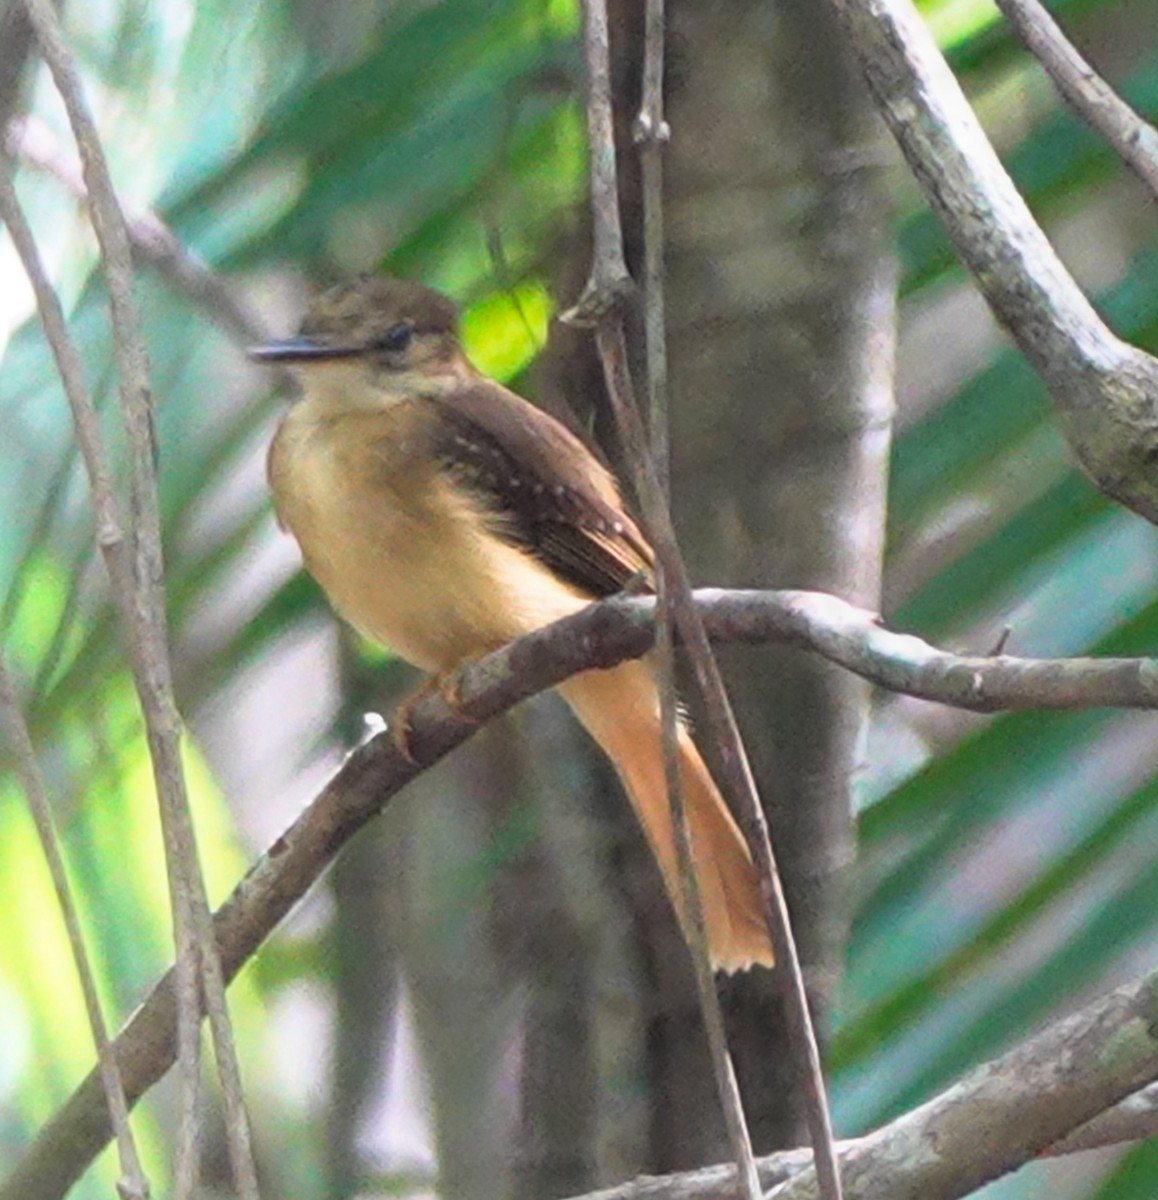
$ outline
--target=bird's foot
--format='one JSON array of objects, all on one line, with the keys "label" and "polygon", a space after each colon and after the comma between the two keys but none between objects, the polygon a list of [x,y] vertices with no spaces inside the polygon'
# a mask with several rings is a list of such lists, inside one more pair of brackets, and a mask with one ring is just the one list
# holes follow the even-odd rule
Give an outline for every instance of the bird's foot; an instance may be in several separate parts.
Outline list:
[{"label": "bird's foot", "polygon": [[399,704],[391,724],[391,734],[393,742],[407,762],[416,766],[420,765],[411,748],[412,716],[414,709],[424,700],[434,695],[440,696],[449,708],[451,715],[464,724],[473,725],[479,723],[465,711],[461,692],[462,672],[469,663],[462,663],[448,671],[428,676],[416,690]]}]

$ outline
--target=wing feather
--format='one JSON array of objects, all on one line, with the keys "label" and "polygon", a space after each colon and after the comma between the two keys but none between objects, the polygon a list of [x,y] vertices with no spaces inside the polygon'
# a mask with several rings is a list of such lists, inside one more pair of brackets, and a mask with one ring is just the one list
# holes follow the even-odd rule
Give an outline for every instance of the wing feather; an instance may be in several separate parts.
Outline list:
[{"label": "wing feather", "polygon": [[652,548],[626,511],[613,477],[578,438],[554,419],[494,382],[482,378],[435,402],[441,411],[433,451],[445,468],[473,490],[494,514],[496,533],[531,553],[562,579],[597,598],[616,593],[641,575],[650,584],[653,564]]}]

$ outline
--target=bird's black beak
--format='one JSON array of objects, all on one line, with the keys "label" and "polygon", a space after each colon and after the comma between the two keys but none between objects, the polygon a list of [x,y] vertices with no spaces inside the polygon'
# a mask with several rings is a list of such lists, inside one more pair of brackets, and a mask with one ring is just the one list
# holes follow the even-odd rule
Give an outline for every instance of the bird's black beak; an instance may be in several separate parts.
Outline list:
[{"label": "bird's black beak", "polygon": [[314,362],[354,357],[362,352],[362,347],[324,345],[304,336],[299,335],[291,338],[272,341],[259,346],[249,348],[247,354],[250,359],[259,362],[275,363]]}]

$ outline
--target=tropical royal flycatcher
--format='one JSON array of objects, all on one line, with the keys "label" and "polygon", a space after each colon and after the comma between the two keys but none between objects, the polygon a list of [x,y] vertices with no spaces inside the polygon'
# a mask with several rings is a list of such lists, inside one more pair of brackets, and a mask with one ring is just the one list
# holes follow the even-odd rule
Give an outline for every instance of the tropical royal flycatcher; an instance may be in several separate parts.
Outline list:
[{"label": "tropical royal flycatcher", "polygon": [[[423,670],[445,676],[456,668],[652,573],[654,552],[627,512],[613,477],[566,427],[474,369],[459,343],[455,305],[419,284],[368,276],[320,295],[296,337],[255,349],[253,357],[294,367],[304,394],[284,419],[271,445],[267,469],[280,523],[297,538],[306,567],[349,623]],[[578,674],[557,689],[615,765],[654,854],[673,905],[686,926],[662,760],[658,692],[647,659]],[[745,841],[685,728],[678,730],[681,779],[712,964],[728,972],[774,961],[758,881]]]}]

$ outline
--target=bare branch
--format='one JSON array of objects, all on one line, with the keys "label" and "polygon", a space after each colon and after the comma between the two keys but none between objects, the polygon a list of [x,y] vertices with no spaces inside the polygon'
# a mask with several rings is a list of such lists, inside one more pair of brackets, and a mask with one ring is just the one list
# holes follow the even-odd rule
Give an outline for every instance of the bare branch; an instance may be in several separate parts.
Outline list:
[{"label": "bare branch", "polygon": [[957,83],[910,0],[831,0],[861,61],[870,90],[927,197],[994,312],[1049,388],[1065,433],[1078,460],[1103,492],[1154,522],[1158,522],[1158,474],[1152,467],[1158,456],[1158,361],[1117,338],[1103,323],[1058,258],[1002,166]]},{"label": "bare branch", "polygon": [[[454,711],[435,689],[414,705],[409,715],[411,763],[384,734],[358,749],[301,816],[254,865],[213,919],[225,977],[231,980],[323,872],[345,843],[420,771],[448,753],[484,724],[524,699],[586,669],[610,667],[651,649],[655,598],[618,598],[604,601],[529,635],[463,670]],[[961,679],[979,678],[984,707],[1078,707],[1119,703],[1132,707],[1158,708],[1158,670],[1152,660],[959,659],[913,638],[880,629],[874,616],[835,598],[815,593],[706,590],[695,595],[706,628],[718,641],[779,642],[813,648],[882,682],[905,675],[921,685],[916,694],[960,704]],[[95,1071],[47,1125],[0,1188],[0,1200],[51,1200],[65,1194],[110,1137],[107,1112]],[[174,1064],[176,1032],[174,972],[167,973],[113,1043],[128,1099],[132,1104]],[[1083,685],[1091,694],[1084,706],[1077,697]],[[730,1187],[735,1188],[734,1168],[726,1168]]]},{"label": "bare branch", "polygon": [[[830,594],[792,590],[774,591],[704,588],[692,593],[707,633],[714,642],[789,645],[813,651],[885,689],[966,710],[985,713],[1030,709],[1071,710],[1107,707],[1158,709],[1158,660],[1149,657],[1036,659],[1006,655],[960,655],[933,646],[917,636],[886,629],[877,615]],[[562,647],[571,639],[581,639],[587,656],[581,665],[607,667],[647,652],[652,645],[655,598],[619,597],[603,601],[516,644],[543,642]],[[558,681],[553,673],[541,686],[551,686]]]},{"label": "bare branch", "polygon": [[[663,114],[663,75],[665,40],[665,0],[647,0],[640,111],[633,127],[641,161],[644,259],[644,327],[649,449],[663,503],[668,504],[670,463],[664,286],[663,149],[671,135]],[[701,995],[713,989],[701,901],[694,875],[688,820],[681,793],[677,735],[678,709],[675,682],[673,613],[665,573],[661,570],[657,579],[656,659],[665,781],[673,818],[685,910],[690,914],[698,945],[695,950]],[[729,1070],[717,1052],[717,1072]]]},{"label": "bare branch", "polygon": [[[649,449],[663,503],[669,504],[670,461],[664,285],[663,150],[671,135],[663,113],[663,76],[665,41],[665,0],[647,0],[640,112],[633,128],[641,162],[643,219],[644,327]],[[707,1024],[716,1073],[733,1096],[734,1111],[728,1128],[742,1129],[744,1118],[723,1033],[722,1013],[714,990],[701,901],[696,883],[687,814],[681,790],[677,726],[679,719],[675,680],[673,612],[666,574],[661,568],[657,580],[656,660],[665,782],[677,839],[678,862],[685,910],[690,914],[695,939],[694,956],[699,994],[716,1015]]]},{"label": "bare branch", "polygon": [[[916,636],[887,630],[876,615],[829,594],[791,591],[761,593],[705,589],[697,592],[710,631],[720,639],[774,640],[812,650],[888,690],[977,712],[1035,709],[1082,709],[1099,707],[1148,708],[1158,707],[1158,661],[1152,658],[1087,658],[1045,659],[1019,658],[998,653],[982,656],[958,655],[932,646]],[[726,612],[727,635],[716,621],[718,603],[720,617]]]},{"label": "bare branch", "polygon": [[[869,1135],[839,1143],[841,1166],[850,1192],[860,1200],[954,1200],[1042,1155],[1074,1152],[1095,1145],[1118,1144],[1111,1131],[1136,1137],[1154,1129],[1152,1089],[1134,1090],[1158,1072],[1158,1041],[1153,1018],[1158,1002],[1158,972],[1096,1000],[1073,1016],[1060,1020],[1004,1056],[979,1067],[939,1096]],[[726,1168],[717,1166],[677,1175],[641,1179],[571,1200],[731,1200],[733,1193]],[[769,1200],[810,1200],[819,1195],[806,1151],[792,1149],[759,1160],[759,1175]],[[1149,1108],[1149,1126],[1137,1118]]]},{"label": "bare branch", "polygon": [[[842,1163],[849,1190],[861,1200],[899,1200],[904,1197],[943,1200],[964,1196],[1026,1162],[1071,1131],[1152,1080],[1158,1072],[1158,972],[1106,995],[1072,1016],[1057,1021],[1004,1056],[979,1067],[941,1095],[861,1140]],[[821,1195],[809,1171],[772,1192],[776,1200],[803,1200]]]},{"label": "bare branch", "polygon": [[1065,100],[1089,125],[1102,134],[1124,161],[1158,199],[1158,131],[1146,121],[1108,85],[1071,43],[1047,9],[1037,0],[995,0],[1020,40],[1039,61]]}]

